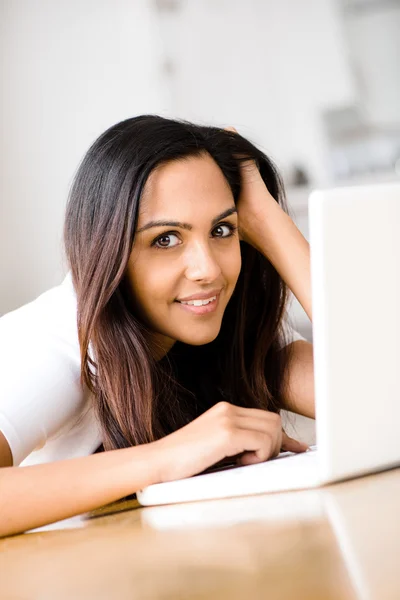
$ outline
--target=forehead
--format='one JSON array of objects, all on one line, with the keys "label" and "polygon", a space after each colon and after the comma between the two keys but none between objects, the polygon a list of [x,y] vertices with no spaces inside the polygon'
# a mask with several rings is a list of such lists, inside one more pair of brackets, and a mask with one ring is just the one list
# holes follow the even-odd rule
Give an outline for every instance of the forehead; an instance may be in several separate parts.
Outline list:
[{"label": "forehead", "polygon": [[172,161],[162,165],[153,171],[146,182],[140,205],[138,226],[143,226],[143,219],[168,218],[191,219],[217,214],[234,205],[232,192],[221,170],[209,154],[204,155]]}]

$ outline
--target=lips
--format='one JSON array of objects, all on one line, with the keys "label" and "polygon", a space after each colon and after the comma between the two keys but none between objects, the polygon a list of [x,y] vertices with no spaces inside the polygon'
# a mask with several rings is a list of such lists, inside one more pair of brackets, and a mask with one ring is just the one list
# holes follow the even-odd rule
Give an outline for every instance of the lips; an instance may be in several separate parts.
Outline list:
[{"label": "lips", "polygon": [[190,304],[185,304],[177,301],[177,304],[181,309],[194,315],[206,315],[215,312],[218,306],[219,296],[216,296],[214,300],[205,305],[197,306]]},{"label": "lips", "polygon": [[216,295],[207,299],[201,300],[202,299],[197,299],[189,301],[183,302],[185,301],[179,301],[183,304],[195,306],[204,306],[215,300],[216,300],[217,296]]},{"label": "lips", "polygon": [[[213,312],[217,309],[221,291],[220,289],[217,293],[212,296],[208,294],[201,294],[205,298],[200,298],[199,295],[194,296],[189,300],[177,300],[176,302],[178,306],[187,312],[196,315],[205,315]],[[201,303],[205,300],[210,300],[205,304]]]},{"label": "lips", "polygon": [[199,292],[190,296],[185,297],[177,299],[176,301],[179,302],[186,302],[198,300],[206,300],[214,297],[219,295],[222,290],[220,289],[213,289],[206,292]]}]

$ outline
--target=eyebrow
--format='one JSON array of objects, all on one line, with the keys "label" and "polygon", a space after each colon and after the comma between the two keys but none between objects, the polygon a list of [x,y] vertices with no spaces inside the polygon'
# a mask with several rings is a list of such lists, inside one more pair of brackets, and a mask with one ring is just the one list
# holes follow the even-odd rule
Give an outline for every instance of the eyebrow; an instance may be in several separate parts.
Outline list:
[{"label": "eyebrow", "polygon": [[[193,226],[187,223],[176,221],[158,220],[156,221],[151,221],[139,229],[138,229],[136,233],[139,233],[154,227],[168,226],[169,227],[176,227],[188,230],[192,230]],[[212,220],[212,226],[216,224],[223,219],[233,214],[237,213],[236,206],[226,210],[217,216]]]}]

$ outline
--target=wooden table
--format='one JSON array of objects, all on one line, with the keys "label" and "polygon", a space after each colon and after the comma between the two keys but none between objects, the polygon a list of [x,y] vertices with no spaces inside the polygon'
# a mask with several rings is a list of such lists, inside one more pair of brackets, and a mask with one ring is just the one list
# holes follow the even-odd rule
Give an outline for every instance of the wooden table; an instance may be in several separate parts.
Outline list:
[{"label": "wooden table", "polygon": [[122,502],[53,526],[0,541],[0,600],[62,600],[211,599],[328,600],[333,599],[400,600],[400,468],[317,490],[254,496],[141,509],[136,501]]}]

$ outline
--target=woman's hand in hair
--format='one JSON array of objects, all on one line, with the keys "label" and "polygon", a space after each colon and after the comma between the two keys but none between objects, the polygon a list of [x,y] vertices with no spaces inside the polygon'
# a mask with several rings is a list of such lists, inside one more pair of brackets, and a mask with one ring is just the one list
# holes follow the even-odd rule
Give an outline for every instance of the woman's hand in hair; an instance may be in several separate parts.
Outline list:
[{"label": "woman's hand in hair", "polygon": [[[240,238],[252,246],[269,260],[279,274],[282,279],[293,293],[312,322],[311,291],[310,258],[309,244],[291,218],[269,192],[254,160],[243,160],[239,157],[240,162],[241,176],[241,189],[237,205]],[[229,130],[237,133],[235,129],[230,126]]]},{"label": "woman's hand in hair", "polygon": [[[246,160],[240,159],[241,187],[240,195],[237,206],[238,214],[240,239],[260,250],[256,233],[255,232],[261,220],[265,219],[266,210],[271,203],[275,208],[282,210],[279,205],[271,195],[262,178],[256,163],[254,160]],[[234,127],[225,127],[226,130],[238,133]]]},{"label": "woman's hand in hair", "polygon": [[282,430],[281,419],[279,415],[264,410],[244,408],[224,402],[220,402],[184,427],[154,443],[158,474],[157,481],[162,482],[188,477],[199,473],[228,457],[234,457],[237,465],[247,465],[262,462],[278,455],[281,450],[296,452],[304,452],[309,446],[288,437]]}]

